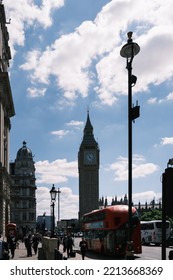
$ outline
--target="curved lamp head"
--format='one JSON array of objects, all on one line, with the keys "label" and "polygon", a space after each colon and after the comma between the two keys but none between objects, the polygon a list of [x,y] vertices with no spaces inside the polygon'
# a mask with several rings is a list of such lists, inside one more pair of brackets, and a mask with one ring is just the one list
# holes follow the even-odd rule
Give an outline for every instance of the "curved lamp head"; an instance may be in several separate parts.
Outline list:
[{"label": "curved lamp head", "polygon": [[57,190],[55,188],[53,183],[52,189],[50,191],[51,201],[54,202],[56,201]]},{"label": "curved lamp head", "polygon": [[140,52],[140,48],[138,44],[134,42],[133,43],[132,36],[133,32],[129,32],[127,33],[128,37],[127,44],[126,44],[121,48],[120,53],[121,56],[128,59],[128,58],[132,58]]}]

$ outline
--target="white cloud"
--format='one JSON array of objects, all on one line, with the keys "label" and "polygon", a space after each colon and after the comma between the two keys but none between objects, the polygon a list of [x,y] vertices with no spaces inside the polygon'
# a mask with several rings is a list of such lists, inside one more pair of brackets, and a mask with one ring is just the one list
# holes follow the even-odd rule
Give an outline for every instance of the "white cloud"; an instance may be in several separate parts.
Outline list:
[{"label": "white cloud", "polygon": [[[135,179],[148,176],[157,171],[159,167],[156,164],[152,163],[147,163],[144,157],[140,155],[135,155],[133,156],[132,173],[134,179]],[[110,170],[113,170],[115,174],[115,176],[114,180],[117,181],[122,181],[127,180],[128,174],[128,161],[126,157],[124,157],[120,156],[114,164],[113,162],[110,166]]]},{"label": "white cloud", "polygon": [[33,88],[28,88],[27,91],[29,97],[33,98],[43,96],[45,95],[46,89],[44,88],[35,88],[31,87]]},{"label": "white cloud", "polygon": [[162,196],[162,193],[157,193],[153,191],[147,191],[145,192],[137,193],[133,193],[132,198],[134,204],[138,204],[139,202],[144,204],[145,202],[150,203],[154,198],[156,202],[158,202]]},{"label": "white cloud", "polygon": [[167,98],[168,102],[169,100],[173,100],[173,92],[172,92],[168,94]]},{"label": "white cloud", "polygon": [[155,97],[154,98],[150,98],[148,101],[148,104],[160,104],[164,102],[169,102],[173,100],[173,92],[169,93],[166,97],[165,95],[165,98],[160,99]]},{"label": "white cloud", "polygon": [[69,134],[69,130],[59,130],[55,131],[51,131],[51,134],[57,136],[61,139],[68,134]]},{"label": "white cloud", "polygon": [[42,0],[41,5],[39,6],[35,5],[34,1],[32,0],[19,0],[15,2],[15,5],[12,5],[11,0],[6,0],[5,3],[6,18],[11,18],[11,23],[8,27],[8,28],[10,35],[10,44],[12,49],[12,53],[15,54],[14,47],[16,45],[23,46],[25,42],[25,32],[27,29],[27,27],[35,26],[37,24],[41,25],[44,29],[45,28],[49,27],[52,23],[52,19],[51,14],[53,10],[58,9],[64,6],[64,0]]},{"label": "white cloud", "polygon": [[[79,199],[78,195],[73,194],[71,189],[68,187],[62,187],[64,188],[60,188],[61,193],[60,194],[60,219],[65,219],[78,218],[79,204]],[[50,192],[49,194],[50,189],[42,186],[38,187],[36,191],[37,207],[37,217],[38,215],[42,215],[45,211],[47,216],[51,215],[50,206],[51,203],[50,198]],[[55,208],[55,214],[57,220],[57,201],[56,199]]]},{"label": "white cloud", "polygon": [[[93,21],[84,21],[74,32],[62,36],[50,44],[44,51],[40,52],[35,49],[27,54],[25,63],[21,66],[23,70],[29,71],[31,82],[49,84],[51,75],[55,77],[57,86],[61,88],[65,99],[74,100],[79,96],[86,97],[93,81],[93,74],[90,66],[94,63],[98,80],[98,84],[95,90],[101,102],[108,105],[111,105],[118,101],[120,95],[127,94],[127,86],[125,82],[127,78],[126,63],[120,56],[120,49],[126,41],[126,33],[133,25],[134,33],[134,38],[141,47],[140,53],[134,60],[134,70],[139,78],[138,82],[133,90],[134,93],[148,90],[149,85],[153,84],[158,85],[173,76],[173,66],[170,57],[170,53],[172,53],[173,38],[172,29],[172,0],[167,0],[165,6],[161,0],[155,1],[146,0],[142,3],[136,0],[122,1],[118,1],[112,0],[106,5],[101,10]],[[25,1],[21,0],[11,6],[11,1],[7,0],[6,3],[8,15],[13,19],[9,29],[12,44],[20,45],[24,44],[25,36],[28,27],[34,27],[36,22],[46,28],[52,24],[51,12],[55,9],[61,8],[64,4],[63,0],[55,1],[43,1],[41,6],[34,5],[34,1]]]},{"label": "white cloud", "polygon": [[81,126],[84,126],[84,122],[83,121],[79,121],[71,120],[70,122],[66,123],[66,125],[72,127],[81,128]]},{"label": "white cloud", "polygon": [[68,177],[71,177],[76,178],[78,175],[77,162],[75,161],[69,162],[65,159],[57,159],[57,160],[50,162],[47,160],[43,161],[39,161],[35,163],[36,171],[37,183],[41,184],[45,183],[57,183],[66,182],[68,181]]},{"label": "white cloud", "polygon": [[158,102],[156,97],[153,97],[148,100],[148,104],[157,104]]},{"label": "white cloud", "polygon": [[173,145],[173,137],[163,137],[161,141],[161,145],[169,145],[169,144]]}]

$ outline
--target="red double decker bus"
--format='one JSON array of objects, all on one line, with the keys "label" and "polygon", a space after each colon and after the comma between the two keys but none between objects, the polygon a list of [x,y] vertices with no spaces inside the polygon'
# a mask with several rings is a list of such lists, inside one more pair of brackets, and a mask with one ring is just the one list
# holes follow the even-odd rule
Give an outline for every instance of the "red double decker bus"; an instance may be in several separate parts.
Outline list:
[{"label": "red double decker bus", "polygon": [[[97,252],[107,255],[124,256],[127,249],[128,231],[128,205],[115,205],[111,206],[102,209],[91,211],[93,212],[88,213],[83,216],[83,227],[84,235],[86,239],[88,245],[88,249]],[[136,255],[142,253],[141,234],[141,230],[139,216],[137,210],[132,206],[132,231],[133,251]]]}]

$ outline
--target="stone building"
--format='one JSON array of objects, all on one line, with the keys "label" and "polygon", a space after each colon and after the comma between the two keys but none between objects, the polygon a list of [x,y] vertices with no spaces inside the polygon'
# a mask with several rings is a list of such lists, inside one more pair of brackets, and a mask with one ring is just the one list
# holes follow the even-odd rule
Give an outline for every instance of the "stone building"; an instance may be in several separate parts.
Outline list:
[{"label": "stone building", "polygon": [[[133,208],[134,206],[137,210],[140,216],[144,213],[152,210],[157,209],[161,211],[162,209],[162,204],[160,199],[157,203],[154,198],[152,201],[148,203],[147,200],[144,204],[139,202],[138,204],[134,204],[133,202]],[[111,204],[108,204],[107,198],[102,197],[102,198],[99,199],[99,206],[100,208],[109,206],[114,205],[120,205],[118,204],[128,205],[128,199],[126,194],[125,193],[124,197],[119,200],[118,200],[116,195],[114,198],[112,198]]]},{"label": "stone building", "polygon": [[8,73],[9,61],[11,58],[11,54],[9,44],[8,45],[9,39],[9,34],[7,28],[7,24],[5,11],[4,6],[0,0],[0,233],[5,236],[5,227],[10,221],[10,193],[11,179],[9,173],[9,142],[11,125],[10,118],[14,116],[15,114],[14,106],[13,101],[11,90],[9,77]]},{"label": "stone building", "polygon": [[29,231],[34,232],[36,228],[36,186],[35,169],[33,157],[31,150],[26,146],[25,140],[22,147],[18,150],[17,155],[15,161],[10,163],[10,172],[12,181],[11,192],[11,222],[16,224],[19,237],[23,237]]}]

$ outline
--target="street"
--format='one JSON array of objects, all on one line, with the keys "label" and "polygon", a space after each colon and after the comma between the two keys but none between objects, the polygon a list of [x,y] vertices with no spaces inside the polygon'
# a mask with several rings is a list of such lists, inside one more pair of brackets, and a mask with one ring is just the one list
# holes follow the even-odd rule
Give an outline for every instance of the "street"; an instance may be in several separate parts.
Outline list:
[{"label": "street", "polygon": [[[162,247],[160,246],[151,245],[149,246],[142,246],[142,253],[139,258],[136,259],[140,260],[161,260]],[[172,246],[168,248],[166,248],[166,258],[168,261],[169,251],[172,250],[173,250],[173,247]]]},{"label": "street", "polygon": [[[142,246],[142,254],[138,255],[135,255],[135,260],[161,260],[161,246],[157,246],[151,245],[149,246]],[[38,260],[38,254],[36,255],[33,253],[32,257],[27,257],[27,254],[26,249],[24,245],[24,243],[20,242],[19,247],[19,248],[15,250],[15,255],[13,260]],[[112,260],[116,258],[109,256],[107,256],[103,255],[94,253],[94,252],[89,251],[86,253],[86,257],[85,260]],[[80,238],[75,238],[75,244],[76,256],[75,258],[71,258],[68,260],[82,260],[79,248],[79,241],[82,239]],[[172,250],[173,250],[173,246],[170,246],[172,247],[166,248],[166,258],[168,261],[169,251]],[[63,252],[63,249],[61,244],[60,248],[60,252]],[[66,256],[66,253],[64,253],[63,256]],[[41,243],[40,242],[39,247],[41,247]]]}]

